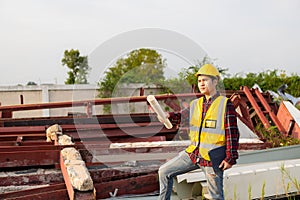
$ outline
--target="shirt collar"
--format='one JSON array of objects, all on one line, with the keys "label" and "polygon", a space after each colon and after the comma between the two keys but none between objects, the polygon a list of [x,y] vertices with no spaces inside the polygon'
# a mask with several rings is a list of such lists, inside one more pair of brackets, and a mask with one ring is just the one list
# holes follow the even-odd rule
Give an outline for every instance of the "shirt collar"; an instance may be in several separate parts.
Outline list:
[{"label": "shirt collar", "polygon": [[205,95],[204,98],[204,102],[209,103],[209,102],[213,102],[219,95],[220,97],[220,94],[218,90],[217,93],[213,96],[212,96],[208,99],[206,99]]}]

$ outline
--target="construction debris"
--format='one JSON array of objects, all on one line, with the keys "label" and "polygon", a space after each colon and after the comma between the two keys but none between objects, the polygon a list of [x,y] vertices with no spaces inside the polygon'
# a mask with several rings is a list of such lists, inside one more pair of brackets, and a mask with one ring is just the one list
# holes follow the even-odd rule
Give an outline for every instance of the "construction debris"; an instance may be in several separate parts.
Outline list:
[{"label": "construction debris", "polygon": [[[158,183],[157,171],[160,165],[186,147],[188,136],[188,127],[184,127],[182,123],[185,119],[169,119],[172,124],[172,129],[167,129],[161,124],[154,113],[135,113],[92,116],[92,107],[96,105],[129,103],[134,102],[144,102],[147,108],[146,96],[79,101],[7,106],[0,106],[0,159],[0,165],[2,173],[13,172],[10,176],[0,176],[0,187],[21,186],[44,186],[19,191],[0,193],[0,199],[12,198],[27,199],[103,199],[115,196],[144,194],[157,192],[159,188]],[[255,89],[251,89],[243,87],[238,91],[224,91],[225,95],[230,98],[238,112],[238,121],[241,134],[240,151],[265,149],[270,147],[261,133],[254,128],[258,123],[262,122],[266,129],[271,126],[283,127],[282,129],[278,128],[283,135],[291,135],[299,139],[299,131],[294,128],[286,128],[287,122],[283,122],[278,114],[278,106],[272,100],[269,93],[262,93]],[[86,114],[76,116],[23,118],[18,119],[12,118],[14,111],[60,108],[72,106],[85,107]],[[160,95],[155,96],[159,103],[164,103],[176,112],[180,112],[181,107],[178,103],[199,97],[201,94],[190,93],[192,94]],[[38,171],[42,169],[44,173],[30,173],[19,175],[13,173],[19,170],[32,169]],[[294,114],[287,121],[295,120]],[[47,170],[52,170],[48,175]]]},{"label": "construction debris", "polygon": [[72,143],[72,138],[70,136],[66,135],[61,135],[59,136],[58,137],[58,145],[74,145],[73,141]]},{"label": "construction debris", "polygon": [[280,105],[277,115],[278,118],[283,127],[288,135],[294,138],[296,138],[300,139],[300,111],[288,101],[283,101]]},{"label": "construction debris", "polygon": [[85,191],[92,190],[94,189],[93,182],[89,173],[86,167],[85,163],[82,159],[80,154],[75,148],[71,147],[69,148],[64,148],[61,152],[62,158],[72,185],[73,187],[74,188],[80,191]]},{"label": "construction debris", "polygon": [[46,134],[47,140],[45,141],[49,142],[57,140],[58,135],[62,135],[62,128],[57,124],[55,124],[53,125],[48,128],[47,127]]}]

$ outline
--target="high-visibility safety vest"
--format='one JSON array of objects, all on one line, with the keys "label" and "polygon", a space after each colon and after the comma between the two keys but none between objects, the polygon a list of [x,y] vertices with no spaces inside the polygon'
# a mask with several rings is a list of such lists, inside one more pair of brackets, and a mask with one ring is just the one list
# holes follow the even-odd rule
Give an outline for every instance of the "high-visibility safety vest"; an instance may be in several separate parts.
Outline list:
[{"label": "high-visibility safety vest", "polygon": [[[226,110],[226,106],[228,98],[222,96],[218,96],[212,103],[207,112],[203,120],[202,126],[202,130],[200,136],[200,144],[199,148],[200,156],[206,160],[210,161],[210,156],[209,158],[208,152],[212,149],[222,146],[226,145],[224,122],[225,114]],[[199,142],[199,131],[201,123],[202,117],[202,108],[204,97],[200,97],[200,98],[192,101],[190,105],[190,125],[189,136],[192,143],[186,149],[186,153],[191,153],[196,149]]]}]

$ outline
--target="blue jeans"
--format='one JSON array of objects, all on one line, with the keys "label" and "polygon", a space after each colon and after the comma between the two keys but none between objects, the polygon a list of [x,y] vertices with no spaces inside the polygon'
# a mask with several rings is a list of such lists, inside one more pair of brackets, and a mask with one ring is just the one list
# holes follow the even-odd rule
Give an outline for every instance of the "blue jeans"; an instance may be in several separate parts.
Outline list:
[{"label": "blue jeans", "polygon": [[220,169],[218,169],[214,170],[213,167],[205,167],[201,166],[202,171],[204,171],[207,181],[208,197],[205,198],[216,200],[224,200],[223,187],[223,175],[224,171]]},{"label": "blue jeans", "polygon": [[[186,152],[182,150],[179,155],[170,160],[164,164],[160,167],[158,172],[159,176],[160,190],[159,200],[170,200],[173,184],[173,178],[179,175],[199,168],[199,166],[195,165],[191,160]],[[215,173],[212,167],[201,167],[205,174],[207,178],[209,195],[210,195],[212,199],[223,199],[223,171],[221,170]]]}]

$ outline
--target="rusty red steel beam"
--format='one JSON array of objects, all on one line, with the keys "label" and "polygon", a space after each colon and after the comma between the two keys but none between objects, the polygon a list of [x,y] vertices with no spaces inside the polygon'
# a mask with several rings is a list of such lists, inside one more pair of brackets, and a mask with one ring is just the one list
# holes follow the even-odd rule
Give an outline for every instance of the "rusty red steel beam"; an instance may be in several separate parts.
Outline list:
[{"label": "rusty red steel beam", "polygon": [[[62,102],[45,103],[33,104],[14,105],[4,106],[0,106],[0,111],[15,111],[28,110],[45,109],[54,108],[71,107],[88,106],[93,105],[114,104],[118,103],[137,102],[146,102],[146,96],[140,96],[138,97],[126,97],[110,98],[106,98],[90,100]],[[169,98],[173,99],[180,98],[195,97],[199,97],[203,95],[199,93],[187,93],[185,94],[173,94],[155,95],[156,99],[159,100],[163,100]]]},{"label": "rusty red steel beam", "polygon": [[[148,121],[150,122],[146,122],[134,123],[135,122],[130,123],[126,123],[108,124],[61,124],[60,126],[62,127],[63,131],[78,130],[82,130],[105,129],[110,129],[125,128],[129,127],[130,128],[139,128],[149,126],[163,126],[161,123],[156,121],[152,122]],[[23,134],[33,134],[35,133],[42,134],[46,135],[46,131],[45,126],[22,126],[18,127],[0,127],[0,135],[13,133],[12,134],[18,133],[18,135]]]},{"label": "rusty red steel beam", "polygon": [[255,129],[250,116],[246,102],[237,94],[233,94],[230,98],[235,107],[235,108],[239,108],[241,112],[241,114],[237,113],[237,117],[251,130],[262,140],[264,140],[264,136],[259,132]]},{"label": "rusty red steel beam", "polygon": [[8,171],[9,175],[0,177],[0,187],[9,186],[15,186],[34,185],[46,185],[62,183],[64,182],[63,177],[60,170],[51,169],[41,170],[37,169],[39,168],[32,168],[23,171],[17,170],[19,171]]},{"label": "rusty red steel beam", "polygon": [[3,168],[8,167],[14,167],[35,166],[41,166],[54,165],[58,163],[59,159],[59,150],[38,150],[36,151],[23,151],[9,152],[5,152],[1,151],[0,154],[0,168],[3,167]]},{"label": "rusty red steel beam", "polygon": [[247,86],[243,86],[243,90],[245,93],[249,101],[253,107],[256,112],[256,113],[262,122],[265,128],[268,129],[271,127],[271,126],[268,120],[265,116],[261,109],[255,100],[255,99],[252,94],[248,87]]},{"label": "rusty red steel beam", "polygon": [[[109,167],[105,168],[101,165],[93,165],[93,168],[89,169],[90,174],[94,182],[94,183],[98,183],[107,181],[119,179],[126,177],[132,177],[145,174],[157,172],[160,165],[151,163],[149,160],[149,165],[145,165],[137,167],[115,167],[111,168]],[[36,169],[31,169],[31,171],[36,170],[36,174],[27,170],[21,175],[22,171],[17,174],[4,177],[0,176],[0,185],[1,187],[5,186],[18,185],[20,186],[28,184],[29,185],[52,184],[56,184],[64,182],[63,176],[61,170],[55,170],[51,172],[43,173],[38,173]]]},{"label": "rusty red steel beam", "polygon": [[57,190],[40,193],[34,193],[24,196],[15,197],[10,200],[29,200],[36,199],[51,200],[55,199],[64,200],[68,200],[68,196],[65,194],[67,193],[65,189],[60,189],[62,190]]},{"label": "rusty red steel beam", "polygon": [[38,146],[0,146],[0,152],[18,152],[31,151],[48,150],[61,150],[66,147],[75,146],[73,145],[58,145],[60,146],[52,145],[40,145]]},{"label": "rusty red steel beam", "polygon": [[145,165],[137,167],[115,167],[111,168],[111,167],[97,169],[93,169],[89,170],[91,176],[95,185],[97,183],[107,182],[113,180],[118,180],[123,178],[127,178],[134,177],[147,174],[156,173],[157,173],[158,170],[161,164],[157,164],[149,163],[149,165]]},{"label": "rusty red steel beam", "polygon": [[170,98],[166,99],[165,98],[164,103],[174,110],[174,111],[178,111],[177,112],[181,110],[182,109],[180,105],[179,106],[177,101],[176,103],[176,99],[168,99]]},{"label": "rusty red steel beam", "polygon": [[[0,118],[0,123],[8,123],[12,124],[20,122],[22,122],[28,126],[26,123],[38,121],[36,122],[44,122],[48,121],[52,122],[53,125],[54,123],[61,124],[69,124],[64,122],[74,123],[74,119],[76,123],[81,120],[92,120],[86,116],[74,117],[76,116],[55,116],[53,117],[45,117],[25,118]],[[157,115],[154,113],[130,113],[126,114],[116,114],[98,115],[92,116],[100,122],[105,121],[109,119],[113,119],[118,121],[126,119],[134,119],[132,120],[142,119],[146,117],[151,117]],[[46,127],[50,126],[49,125],[49,123],[43,125]],[[86,122],[82,123],[80,124],[85,124]],[[33,125],[33,126],[37,126],[37,125]],[[40,125],[38,125],[38,126],[42,126]]]},{"label": "rusty red steel beam", "polygon": [[[97,187],[102,190],[97,192],[97,199],[101,199],[104,197],[105,193],[109,194],[109,191],[105,191],[105,188],[108,188],[112,186],[116,186],[120,189],[116,196],[127,194],[126,187],[128,187],[128,183],[130,183],[128,190],[132,191],[128,194],[140,194],[152,192],[157,190],[157,171],[159,166],[152,166],[152,170],[148,168],[144,167],[138,168],[130,168],[108,169],[104,169],[94,170],[90,171],[91,175],[95,181]],[[0,199],[46,199],[46,200],[50,198],[55,199],[70,199],[65,184],[62,179],[61,183],[50,184],[49,186],[45,186],[37,188],[18,191],[0,194]],[[78,191],[75,199],[81,199],[79,200],[87,199],[87,194]],[[140,190],[140,188],[146,187],[147,185],[147,189]],[[11,178],[15,179],[17,177],[11,177]],[[115,178],[113,182],[111,178]],[[27,178],[27,175],[22,178]],[[18,185],[16,182],[14,185]],[[41,182],[37,182],[37,184]],[[25,185],[24,183],[21,185]],[[54,194],[57,193],[57,195]]]},{"label": "rusty red steel beam", "polygon": [[16,140],[20,140],[21,138],[19,137],[23,137],[22,141],[23,139],[24,141],[24,137],[29,137],[27,138],[34,137],[39,138],[43,137],[46,138],[46,134],[44,133],[28,133],[24,132],[22,133],[10,133],[0,134],[0,138],[11,137],[16,137],[15,141]]},{"label": "rusty red steel beam", "polygon": [[[14,172],[10,172],[9,176],[0,176],[0,187],[9,186],[16,185],[14,186],[33,185],[44,185],[48,184],[51,185],[55,184],[64,183],[64,179],[61,170],[57,169],[47,169],[43,172],[39,172],[37,168],[34,168],[25,170],[21,171]],[[95,163],[92,168],[89,169],[89,171],[94,183],[97,183],[119,179],[138,176],[147,174],[157,172],[160,164],[154,164],[149,161],[149,164],[136,167],[116,167],[118,166],[112,168],[108,167],[104,168],[102,164],[96,165]]]},{"label": "rusty red steel beam", "polygon": [[[177,130],[176,125],[173,129],[168,129],[164,128],[160,122],[145,122],[141,123],[132,123],[110,124],[83,124],[75,125],[61,125],[63,129],[64,134],[69,135],[75,139],[97,138],[118,137],[122,136],[127,137],[140,135],[144,135],[152,136],[156,134],[160,133],[176,132]],[[46,134],[43,126],[36,127],[28,126],[30,127],[23,126],[21,127],[0,127],[0,141],[14,141],[18,144],[17,140],[19,136],[22,136],[22,141],[26,140],[41,139],[46,139]]]},{"label": "rusty red steel beam", "polygon": [[286,135],[287,133],[283,127],[281,123],[275,114],[272,110],[270,106],[262,95],[258,90],[259,89],[254,89],[256,95],[259,99],[266,110],[270,116],[272,120],[278,129],[282,134]]},{"label": "rusty red steel beam", "polygon": [[46,130],[45,126],[22,126],[20,127],[0,127],[0,134],[17,133],[23,133],[27,134],[38,133],[44,132],[44,134]]},{"label": "rusty red steel beam", "polygon": [[50,142],[46,142],[46,140],[38,140],[28,141],[24,141],[24,140],[19,143],[15,142],[17,141],[13,139],[14,140],[0,141],[0,146],[37,146],[52,145],[52,143]]},{"label": "rusty red steel beam", "polygon": [[151,174],[150,174],[134,177],[118,180],[100,183],[96,183],[95,186],[97,192],[96,195],[97,199],[104,199],[109,198],[111,197],[110,192],[114,194],[116,190],[116,196],[131,195],[143,194],[152,193],[159,190],[158,178],[157,173],[153,173]]},{"label": "rusty red steel beam", "polygon": [[131,127],[129,128],[135,127],[140,128],[138,127],[153,126],[163,126],[162,123],[158,122],[152,122],[148,121],[150,122],[146,122],[134,123],[135,122],[130,123],[126,123],[108,124],[69,124],[66,125],[62,124],[61,126],[63,130],[64,131],[75,130],[79,130],[83,129],[83,130],[102,129],[109,129],[124,128]]},{"label": "rusty red steel beam", "polygon": [[63,133],[66,134],[70,136],[75,140],[79,140],[90,139],[94,138],[95,139],[107,139],[111,140],[116,139],[116,140],[121,139],[117,137],[121,137],[125,138],[132,137],[142,137],[163,136],[168,136],[165,134],[171,134],[175,136],[178,130],[175,126],[171,129],[167,129],[160,124],[157,124],[157,126],[149,126],[141,127],[137,126],[133,127],[128,127],[112,129],[104,129],[84,130],[86,129],[79,130],[75,130],[67,132],[67,131]]},{"label": "rusty red steel beam", "polygon": [[57,199],[62,200],[67,200],[69,199],[67,193],[66,186],[62,183],[58,184],[57,184],[31,189],[29,189],[12,192],[4,193],[0,194],[0,199],[13,200],[30,200],[34,199],[53,200]]},{"label": "rusty red steel beam", "polygon": [[254,130],[254,127],[250,117],[249,112],[247,108],[247,105],[245,101],[241,99],[240,95],[233,94],[230,98],[231,102],[234,104],[235,108],[238,108],[238,106],[240,110],[242,115],[238,114],[239,118],[244,123],[252,130]]},{"label": "rusty red steel beam", "polygon": [[[7,141],[14,141],[16,145],[16,146],[25,141],[32,141],[43,140],[47,137],[44,135],[38,135],[40,134],[32,135],[20,135],[15,134],[11,135],[0,135],[0,142]],[[22,139],[20,142],[19,139],[22,138]]]}]

